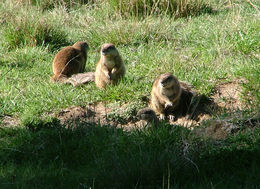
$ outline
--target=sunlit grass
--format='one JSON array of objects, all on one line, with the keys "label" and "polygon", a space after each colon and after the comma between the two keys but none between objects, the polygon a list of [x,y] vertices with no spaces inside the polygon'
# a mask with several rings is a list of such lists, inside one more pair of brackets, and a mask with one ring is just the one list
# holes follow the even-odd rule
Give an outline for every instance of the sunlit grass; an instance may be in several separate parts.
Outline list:
[{"label": "sunlit grass", "polygon": [[[223,141],[213,141],[198,137],[191,131],[181,127],[174,127],[163,123],[156,129],[150,128],[128,132],[109,127],[101,127],[97,124],[93,125],[81,125],[77,128],[62,128],[56,119],[44,116],[71,106],[85,106],[93,102],[105,102],[111,109],[110,118],[122,117],[128,118],[139,109],[147,105],[142,100],[143,95],[149,98],[153,81],[160,73],[171,72],[180,79],[193,85],[196,91],[210,98],[218,84],[238,79],[243,79],[241,98],[246,106],[239,119],[247,121],[246,115],[258,114],[260,104],[259,87],[259,74],[260,35],[259,12],[247,2],[234,1],[230,4],[221,0],[208,3],[216,12],[202,12],[174,17],[170,13],[165,14],[163,6],[151,14],[154,4],[144,9],[143,3],[138,7],[138,16],[133,6],[112,9],[106,2],[66,1],[37,1],[25,0],[17,2],[7,0],[0,5],[0,123],[6,115],[21,120],[22,127],[12,128],[0,128],[0,188],[45,188],[53,186],[60,188],[105,188],[109,187],[124,188],[166,187],[177,188],[257,188],[259,184],[259,129],[251,130],[234,135]],[[49,80],[52,75],[52,62],[55,55],[61,48],[81,40],[87,41],[90,46],[86,68],[87,71],[94,71],[99,57],[99,49],[102,43],[111,42],[116,45],[126,65],[127,71],[125,77],[115,86],[108,86],[105,91],[97,88],[94,83],[74,88],[70,85],[52,84]],[[118,113],[116,104],[126,104],[125,112]],[[221,120],[230,113],[226,111],[224,115],[213,115]],[[255,0],[251,2],[259,6]]]}]

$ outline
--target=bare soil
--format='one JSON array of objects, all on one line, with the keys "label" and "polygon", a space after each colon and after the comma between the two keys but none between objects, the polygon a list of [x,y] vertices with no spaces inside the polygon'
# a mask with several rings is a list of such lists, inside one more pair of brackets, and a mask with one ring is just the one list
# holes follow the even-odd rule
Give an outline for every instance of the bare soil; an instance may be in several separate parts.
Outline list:
[{"label": "bare soil", "polygon": [[53,116],[57,117],[61,122],[61,124],[67,125],[66,124],[70,123],[74,124],[78,122],[95,123],[99,123],[102,125],[113,124],[113,122],[109,121],[107,117],[107,114],[112,110],[110,109],[101,103],[93,103],[95,104],[90,104],[86,107],[72,107],[62,110],[57,114]]},{"label": "bare soil", "polygon": [[[242,81],[236,80],[228,83],[222,83],[216,87],[216,93],[212,96],[212,100],[207,99],[206,102],[203,96],[198,96],[197,99],[198,103],[196,104],[194,108],[189,115],[178,117],[175,121],[166,120],[172,125],[181,125],[188,128],[192,129],[197,126],[199,126],[201,122],[211,119],[213,113],[222,109],[229,110],[227,111],[241,110],[243,106],[239,96],[241,91],[239,84]],[[121,128],[125,130],[131,130],[137,128],[142,128],[146,126],[147,122],[142,120],[138,120],[134,114],[131,119],[120,121],[111,119],[108,118],[108,114],[112,112],[112,108],[110,108],[103,103],[102,102],[90,104],[85,107],[71,107],[61,110],[57,114],[52,113],[51,115],[59,119],[62,125],[71,125],[75,126],[79,123],[91,123],[103,125],[109,125]],[[222,133],[226,130],[224,129],[218,129],[227,127],[226,122],[217,121],[219,122],[212,122],[211,127],[207,128],[205,132],[217,138],[221,138],[218,136],[226,136]],[[19,124],[19,120],[8,116],[3,117],[2,126],[11,126]],[[124,112],[126,104],[119,107],[118,112]]]},{"label": "bare soil", "polygon": [[231,111],[240,110],[243,108],[243,104],[240,98],[241,88],[239,85],[240,83],[245,82],[242,80],[233,80],[232,82],[224,83],[219,84],[215,89],[216,91],[214,95],[213,96],[214,101],[219,107],[230,110]]},{"label": "bare soil", "polygon": [[5,127],[9,127],[16,126],[20,124],[20,122],[18,118],[16,118],[9,116],[3,116],[2,123],[0,121],[0,128],[1,126]]},{"label": "bare soil", "polygon": [[[172,125],[181,125],[192,129],[196,126],[200,125],[200,123],[206,120],[210,120],[214,112],[224,109],[231,111],[237,110],[242,108],[242,103],[239,96],[241,89],[239,85],[240,80],[236,80],[228,83],[222,83],[216,87],[216,93],[212,96],[212,100],[207,99],[206,102],[203,96],[197,96],[198,103],[189,115],[178,117],[175,121],[166,120]],[[125,130],[129,130],[137,128],[142,128],[146,126],[147,122],[142,120],[138,120],[134,115],[130,120],[119,121],[108,119],[107,115],[113,110],[109,108],[102,103],[95,103],[89,105],[86,107],[71,107],[61,111],[55,116],[60,119],[62,124],[71,123],[75,124],[76,122],[95,123],[99,123],[102,125],[110,125],[122,128]],[[123,112],[127,105],[123,105],[118,112]],[[212,129],[211,133],[214,135],[212,131],[216,131],[216,136],[219,131],[218,129]],[[219,128],[219,123],[217,124],[213,123],[214,127]]]},{"label": "bare soil", "polygon": [[[253,129],[260,126],[260,114],[256,115],[255,116],[251,118],[245,119],[240,115],[239,114],[235,114],[233,118],[221,120],[215,119],[217,120],[208,120],[206,124],[202,127],[199,127],[194,130],[194,133],[198,135],[197,136],[201,137],[210,138],[216,140],[222,140],[226,138],[229,134],[233,134],[238,132],[239,131],[246,131],[250,129],[252,130]],[[233,121],[234,117],[236,117],[236,122]]]}]

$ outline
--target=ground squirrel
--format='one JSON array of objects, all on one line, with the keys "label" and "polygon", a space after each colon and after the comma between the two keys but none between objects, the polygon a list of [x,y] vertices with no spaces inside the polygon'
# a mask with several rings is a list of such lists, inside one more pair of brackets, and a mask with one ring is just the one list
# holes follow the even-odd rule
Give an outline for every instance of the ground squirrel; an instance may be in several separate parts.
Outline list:
[{"label": "ground squirrel", "polygon": [[169,119],[172,120],[174,119],[173,111],[175,110],[179,103],[182,91],[180,84],[177,78],[170,73],[166,73],[162,74],[154,81],[151,93],[151,99],[150,104],[153,109],[155,112],[160,114],[160,119],[165,119],[165,116],[166,112],[169,116]]},{"label": "ground squirrel", "polygon": [[147,122],[148,123],[155,123],[153,124],[157,125],[159,120],[158,119],[154,111],[150,108],[146,107],[147,108],[140,109],[137,113],[137,117],[139,120],[143,120]]},{"label": "ground squirrel", "polygon": [[124,76],[126,71],[125,66],[118,51],[114,45],[109,43],[102,45],[100,55],[100,59],[97,64],[95,74],[95,82],[97,87],[101,88],[105,88],[107,84],[116,84],[120,78]]},{"label": "ground squirrel", "polygon": [[68,46],[59,51],[56,55],[53,61],[53,71],[54,75],[51,79],[52,82],[71,83],[67,78],[75,74],[84,72],[87,58],[87,52],[89,48],[88,44],[85,42],[77,42],[72,46]]}]

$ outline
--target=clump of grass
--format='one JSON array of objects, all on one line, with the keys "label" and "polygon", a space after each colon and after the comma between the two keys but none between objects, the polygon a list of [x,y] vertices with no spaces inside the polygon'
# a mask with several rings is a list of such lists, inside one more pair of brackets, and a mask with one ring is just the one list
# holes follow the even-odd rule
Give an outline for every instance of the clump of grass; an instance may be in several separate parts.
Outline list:
[{"label": "clump of grass", "polygon": [[39,46],[47,46],[51,50],[59,49],[60,47],[65,46],[70,44],[67,38],[67,33],[58,26],[52,23],[49,19],[45,17],[39,18],[35,18],[35,15],[31,16],[26,15],[25,17],[20,16],[16,17],[9,22],[6,26],[4,32],[3,30],[4,45],[10,50],[24,46],[32,46],[30,47]]},{"label": "clump of grass", "polygon": [[[243,90],[242,95],[244,100],[245,100],[247,105],[252,109],[254,109],[258,112],[259,112],[260,102],[260,91],[259,93],[260,85],[259,78],[260,72],[260,68],[259,59],[255,57],[251,60],[252,64],[250,65],[245,66],[245,68],[240,72],[243,72],[239,74],[243,75],[246,80],[247,81],[242,84]],[[256,63],[257,61],[258,63],[258,64]]]},{"label": "clump of grass", "polygon": [[[97,24],[89,24],[88,29],[84,31],[85,35],[89,38],[89,40],[94,46],[98,46],[104,42],[104,41],[108,41],[113,43],[118,46],[119,45],[125,45],[140,46],[148,43],[152,41],[161,42],[166,42],[173,39],[174,27],[166,26],[161,23],[167,21],[171,22],[170,19],[165,18],[153,23],[150,19],[145,19],[141,22],[127,21],[123,19],[115,23],[115,22],[110,20],[106,20],[100,27],[96,27]],[[104,27],[106,28],[106,32],[104,32]]]},{"label": "clump of grass", "polygon": [[[8,70],[12,68],[33,68],[35,63],[36,64],[37,64],[42,61],[48,61],[50,56],[48,53],[48,51],[39,47],[27,47],[23,48],[17,49],[15,51],[11,51],[9,55],[8,56],[5,54],[1,55],[0,53],[0,67],[6,67],[10,68]],[[0,79],[5,79],[1,77],[0,77]]]},{"label": "clump of grass", "polygon": [[76,7],[80,7],[78,6],[83,5],[91,2],[91,0],[61,0],[63,1],[57,0],[40,0],[42,1],[34,0],[21,0],[20,2],[26,5],[33,5],[39,7],[43,10],[50,10],[61,6],[66,8],[67,9],[75,8]]},{"label": "clump of grass", "polygon": [[206,12],[212,12],[212,8],[205,1],[201,0],[170,0],[166,1],[146,0],[147,1],[139,0],[109,0],[110,5],[118,12],[122,15],[125,16],[147,16],[155,14],[156,15],[162,14],[167,14],[171,16],[178,17],[184,17],[201,14],[201,13]]}]

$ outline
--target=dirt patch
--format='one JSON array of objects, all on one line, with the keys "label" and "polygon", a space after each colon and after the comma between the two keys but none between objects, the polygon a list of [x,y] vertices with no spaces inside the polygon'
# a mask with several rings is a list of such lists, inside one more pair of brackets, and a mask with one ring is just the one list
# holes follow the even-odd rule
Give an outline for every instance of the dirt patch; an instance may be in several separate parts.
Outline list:
[{"label": "dirt patch", "polygon": [[[228,109],[231,111],[242,108],[242,104],[239,96],[241,89],[239,86],[240,80],[234,80],[236,81],[221,84],[216,87],[216,92],[211,99],[203,95],[198,95],[190,89],[186,91],[181,99],[184,101],[179,104],[182,104],[181,111],[183,113],[177,113],[176,120],[166,120],[169,124],[174,125],[180,125],[192,129],[200,125],[203,121],[211,119],[213,114],[217,111],[223,109]],[[102,125],[109,125],[114,126],[128,130],[139,128],[139,129],[147,126],[149,121],[139,120],[136,114],[129,116],[129,119],[118,120],[107,116],[116,109],[118,115],[123,114],[127,114],[126,110],[129,104],[119,105],[116,107],[109,107],[102,103],[94,103],[84,107],[73,107],[62,110],[54,117],[60,119],[62,124],[66,124],[69,123],[74,125],[78,122],[93,123],[98,123]],[[186,110],[183,110],[184,104],[186,104]],[[219,128],[219,124],[215,124],[216,128]],[[215,131],[220,129],[212,129]]]},{"label": "dirt patch", "polygon": [[12,117],[8,116],[4,116],[1,123],[0,128],[1,126],[6,127],[11,127],[18,126],[20,123],[19,119],[17,118]]},{"label": "dirt patch", "polygon": [[[133,105],[127,104],[109,104],[109,106],[101,102],[97,102],[84,107],[71,107],[61,110],[57,113],[52,113],[48,115],[59,119],[62,125],[76,126],[80,123],[91,123],[103,125],[109,125],[124,129],[125,130],[140,129],[145,127],[149,125],[147,121],[141,120],[136,116],[136,112],[131,110],[137,108],[135,107],[128,108]],[[225,109],[231,111],[239,109],[240,110],[244,107],[240,99],[240,95],[241,89],[239,83],[244,81],[238,80],[230,82],[221,84],[216,87],[216,93],[212,96],[212,100],[202,95],[198,96],[196,95],[194,96],[184,93],[184,102],[179,103],[182,104],[187,103],[187,98],[191,101],[187,104],[193,104],[191,108],[187,105],[188,110],[186,115],[177,116],[175,120],[166,120],[169,124],[174,125],[180,125],[192,129],[200,125],[203,121],[211,119],[213,114],[215,114],[216,110]],[[20,124],[19,119],[6,116],[2,118],[2,126],[14,126]],[[218,128],[223,128],[226,123],[223,122],[219,123],[220,122],[213,124],[212,128],[206,131],[210,135],[215,135],[212,133],[221,133],[223,129]],[[216,134],[216,138],[219,138],[218,135],[224,135],[223,134]],[[120,117],[120,116],[124,114],[126,118]],[[112,113],[116,110],[116,114]],[[158,117],[154,118],[158,120]]]},{"label": "dirt patch", "polygon": [[209,138],[217,140],[222,140],[226,138],[229,134],[236,132],[240,128],[236,125],[234,125],[234,124],[224,120],[212,120],[208,122],[208,127],[204,128],[206,127],[195,129],[194,132],[195,134],[200,137]]},{"label": "dirt patch", "polygon": [[238,85],[246,81],[241,80],[234,80],[234,81],[226,83],[219,84],[215,89],[216,91],[214,95],[213,96],[214,101],[219,107],[230,110],[231,111],[238,110],[242,110],[243,106],[243,104],[240,98],[240,94],[242,90],[240,86]]},{"label": "dirt patch", "polygon": [[238,114],[233,116],[236,117],[237,121],[232,120],[235,118],[230,119],[232,118],[221,120],[210,120],[206,122],[203,126],[204,127],[199,127],[193,130],[194,134],[195,134],[200,137],[208,138],[216,140],[221,140],[226,139],[227,135],[234,134],[238,132],[242,132],[246,131],[250,129],[251,130],[255,128],[260,126],[260,114],[257,115],[253,117],[246,119],[245,119]]},{"label": "dirt patch", "polygon": [[[195,125],[196,126],[200,125],[203,121],[211,119],[213,114],[216,114],[216,112],[223,112],[223,110],[227,110],[229,112],[233,112],[237,110],[242,110],[243,108],[243,104],[240,98],[240,94],[242,90],[239,84],[244,83],[245,81],[241,79],[236,79],[231,82],[218,84],[215,89],[215,93],[212,97],[211,99],[207,99],[207,97],[201,96],[197,97],[197,101],[199,102],[195,109],[193,111],[192,116],[188,116],[180,118],[174,122],[172,123],[185,126],[193,129]],[[218,122],[213,124],[213,131],[216,131],[217,134],[220,129],[217,128],[224,128],[227,123],[225,122]],[[209,130],[208,133],[214,133]],[[218,137],[217,135],[216,138]]]},{"label": "dirt patch", "polygon": [[53,114],[53,116],[57,117],[60,121],[62,125],[70,124],[75,125],[78,123],[84,122],[85,123],[99,123],[102,125],[108,125],[106,124],[114,125],[115,123],[108,120],[107,116],[110,111],[111,113],[111,109],[101,103],[92,103],[94,104],[90,104],[86,107],[72,107],[61,110],[57,115]]},{"label": "dirt patch", "polygon": [[200,113],[200,116],[199,114],[196,120],[188,118],[189,117],[184,117],[180,118],[175,121],[173,121],[169,122],[173,125],[179,125],[183,126],[187,128],[193,129],[195,127],[199,126],[200,123],[206,120],[207,120],[211,119],[211,115],[207,113],[203,114],[205,113]]},{"label": "dirt patch", "polygon": [[[68,125],[77,126],[78,123],[91,123],[103,125],[109,125],[114,126],[118,128],[122,128],[128,131],[134,129],[141,129],[147,126],[151,125],[150,121],[140,120],[136,114],[137,113],[133,113],[128,117],[124,119],[122,115],[119,119],[115,116],[126,114],[128,115],[129,113],[127,109],[130,104],[118,105],[118,107],[112,106],[114,107],[109,107],[102,103],[89,104],[89,105],[85,107],[72,107],[62,110],[56,114],[51,115],[59,119],[62,125]],[[200,96],[197,100],[199,101],[195,106],[190,115],[177,117],[177,119],[173,121],[167,120],[162,121],[167,122],[172,125],[181,125],[186,127],[191,128],[198,125],[203,121],[211,117],[209,112],[206,108],[209,102],[203,102]],[[154,113],[155,118],[150,120],[153,120],[156,125],[160,122],[157,116]],[[112,114],[116,108],[117,114]],[[143,109],[149,109],[148,107]]]},{"label": "dirt patch", "polygon": [[[128,119],[124,119],[122,118],[118,120],[110,117],[109,114],[113,113],[113,109],[109,107],[102,103],[94,103],[84,107],[73,107],[67,108],[63,110],[56,114],[51,115],[59,119],[62,125],[76,127],[79,123],[82,124],[99,124],[103,126],[108,125],[113,127],[122,128],[126,131],[127,131],[138,128],[142,128],[146,126],[145,122],[137,120],[134,116]],[[125,110],[127,105],[123,105],[117,108],[117,112],[122,113],[124,113]]]},{"label": "dirt patch", "polygon": [[[212,119],[212,115],[214,115],[218,112],[219,113],[223,112],[223,110],[227,110],[229,112],[233,112],[237,110],[243,110],[243,104],[240,98],[241,88],[239,84],[245,82],[244,80],[238,79],[231,82],[226,83],[222,83],[216,86],[216,93],[210,98],[203,95],[197,95],[192,89],[184,90],[185,92],[181,98],[181,111],[186,113],[185,114],[181,113],[181,115],[177,115],[176,120],[166,120],[172,125],[180,125],[188,128],[193,129],[198,126],[204,121]],[[220,131],[222,131],[220,128],[234,128],[229,124],[227,127],[227,122],[220,122],[213,124],[212,129],[207,131],[208,135],[215,133],[215,138],[217,138],[222,135]],[[187,110],[182,110],[184,106]],[[222,132],[226,132],[226,129]],[[186,108],[185,104],[187,105]]]}]

